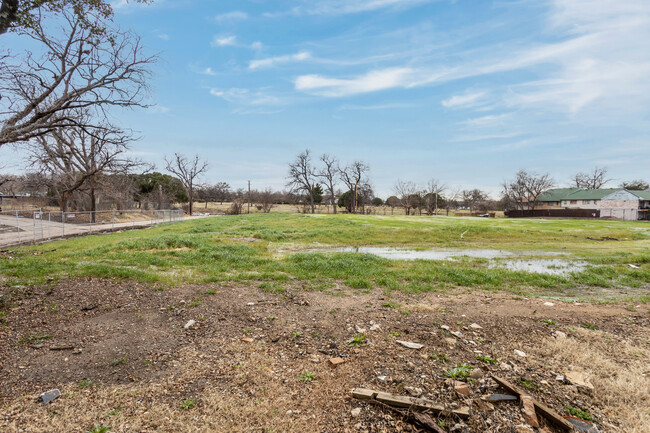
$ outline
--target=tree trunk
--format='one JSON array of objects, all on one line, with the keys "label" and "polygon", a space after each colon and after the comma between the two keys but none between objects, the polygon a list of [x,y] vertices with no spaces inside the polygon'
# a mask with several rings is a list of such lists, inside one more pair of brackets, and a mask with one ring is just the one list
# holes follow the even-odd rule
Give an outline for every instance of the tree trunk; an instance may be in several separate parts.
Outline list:
[{"label": "tree trunk", "polygon": [[312,187],[312,191],[310,195],[311,213],[314,214],[315,214],[315,207],[313,193],[313,189]]},{"label": "tree trunk", "polygon": [[189,215],[192,216],[193,208],[193,193],[191,190],[189,193]]},{"label": "tree trunk", "polygon": [[90,218],[91,223],[95,223],[96,221],[96,205],[95,188],[94,184],[93,184],[90,189],[90,198],[91,204],[90,208],[91,214],[91,220]]}]

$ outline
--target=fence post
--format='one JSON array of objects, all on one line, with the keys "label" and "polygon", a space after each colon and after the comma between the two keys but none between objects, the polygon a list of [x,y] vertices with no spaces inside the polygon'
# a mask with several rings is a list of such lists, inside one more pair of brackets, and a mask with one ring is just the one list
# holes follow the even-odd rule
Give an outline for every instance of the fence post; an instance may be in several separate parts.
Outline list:
[{"label": "fence post", "polygon": [[51,239],[51,231],[50,233],[51,225],[51,212],[48,212],[48,240]]},{"label": "fence post", "polygon": [[18,241],[20,244],[21,240],[20,230],[19,221],[18,212],[16,209],[15,213],[16,221],[16,225],[18,236]]},{"label": "fence post", "polygon": [[33,239],[34,245],[36,242],[36,212],[33,212]]}]

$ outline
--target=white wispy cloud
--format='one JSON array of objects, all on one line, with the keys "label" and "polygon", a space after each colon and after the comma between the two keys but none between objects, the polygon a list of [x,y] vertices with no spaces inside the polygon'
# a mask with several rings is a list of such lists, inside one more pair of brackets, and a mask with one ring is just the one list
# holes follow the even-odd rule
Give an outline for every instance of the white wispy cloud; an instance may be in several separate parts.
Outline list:
[{"label": "white wispy cloud", "polygon": [[285,11],[269,13],[263,14],[267,17],[273,18],[290,15],[340,15],[367,12],[387,8],[407,8],[434,1],[435,0],[310,0],[304,4]]},{"label": "white wispy cloud", "polygon": [[213,19],[219,23],[238,21],[243,21],[248,19],[249,17],[247,13],[242,11],[232,11],[230,12],[216,15]]},{"label": "white wispy cloud", "polygon": [[199,72],[204,75],[213,76],[217,75],[217,73],[210,67],[206,67]]},{"label": "white wispy cloud", "polygon": [[512,113],[503,113],[496,115],[488,115],[480,117],[464,120],[466,121],[459,122],[459,124],[471,127],[482,127],[480,128],[499,126],[505,123],[506,120],[512,117]]},{"label": "white wispy cloud", "polygon": [[236,45],[236,36],[214,36],[212,41],[211,44],[213,47],[222,46],[232,46]]},{"label": "white wispy cloud", "polygon": [[487,93],[483,91],[477,92],[467,93],[460,95],[455,95],[440,102],[444,107],[451,108],[464,108],[473,107],[483,103],[487,95]]},{"label": "white wispy cloud", "polygon": [[224,89],[212,88],[210,90],[210,94],[223,99],[234,104],[248,106],[266,106],[281,105],[283,102],[281,98],[270,94],[262,90],[254,90],[243,88],[234,88]]},{"label": "white wispy cloud", "polygon": [[330,97],[340,97],[383,90],[398,87],[409,87],[413,81],[413,70],[409,68],[386,68],[388,69],[374,70],[362,75],[349,79],[330,78],[318,75],[304,75],[297,77],[294,83],[296,90],[304,91],[310,93]]},{"label": "white wispy cloud", "polygon": [[390,103],[388,104],[366,105],[359,105],[349,104],[343,105],[338,109],[343,111],[352,110],[362,110],[360,111],[369,110],[376,110],[397,109],[410,108],[414,107],[414,104],[408,103]]},{"label": "white wispy cloud", "polygon": [[253,60],[249,62],[249,69],[253,70],[258,69],[271,67],[280,64],[288,63],[293,62],[299,62],[307,60],[311,58],[311,53],[307,51],[301,51],[294,54],[280,56],[261,59]]}]

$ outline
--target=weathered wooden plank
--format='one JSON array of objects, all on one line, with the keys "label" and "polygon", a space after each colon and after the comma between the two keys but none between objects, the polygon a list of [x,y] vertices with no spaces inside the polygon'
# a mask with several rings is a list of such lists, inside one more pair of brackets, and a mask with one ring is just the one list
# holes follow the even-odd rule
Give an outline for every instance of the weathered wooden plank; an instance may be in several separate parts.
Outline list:
[{"label": "weathered wooden plank", "polygon": [[430,400],[405,396],[401,396],[385,392],[361,388],[356,388],[352,393],[353,397],[358,399],[365,400],[373,399],[392,406],[397,407],[412,408],[418,410],[428,410],[439,413],[448,411],[462,418],[469,418],[469,409],[466,407],[450,410]]},{"label": "weathered wooden plank", "polygon": [[[533,398],[534,408],[555,425],[569,431],[573,431],[574,427],[556,412],[544,404]],[[491,374],[492,379],[505,389],[519,396],[526,395],[530,395],[507,380]]]}]

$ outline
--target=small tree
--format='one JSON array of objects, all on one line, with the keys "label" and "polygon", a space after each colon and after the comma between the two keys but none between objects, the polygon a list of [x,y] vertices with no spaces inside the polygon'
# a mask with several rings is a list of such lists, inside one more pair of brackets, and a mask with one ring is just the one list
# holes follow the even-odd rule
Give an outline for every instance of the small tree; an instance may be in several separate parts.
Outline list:
[{"label": "small tree", "polygon": [[357,160],[343,168],[339,168],[339,173],[342,180],[353,194],[352,201],[351,212],[356,213],[359,203],[359,196],[361,191],[369,188],[369,180],[366,178],[370,169],[369,165],[362,161]]},{"label": "small tree", "polygon": [[406,181],[398,180],[393,188],[396,195],[400,201],[400,205],[404,208],[406,215],[410,215],[411,208],[413,207],[413,199],[417,191],[417,187],[414,183],[410,181]]},{"label": "small tree", "polygon": [[641,179],[634,179],[636,180],[627,181],[622,183],[620,187],[630,190],[642,191],[650,189],[650,185],[645,181]]},{"label": "small tree", "polygon": [[590,172],[586,173],[580,172],[575,175],[571,179],[576,188],[590,189],[599,189],[604,187],[608,183],[613,179],[607,177],[608,169],[605,167],[596,167]]},{"label": "small tree", "polygon": [[427,184],[427,186],[425,190],[423,199],[425,208],[428,215],[437,214],[439,205],[445,203],[441,196],[445,190],[446,186],[436,179],[431,179]]},{"label": "small tree", "polygon": [[333,213],[337,214],[337,204],[335,199],[336,195],[335,191],[340,175],[338,168],[339,161],[334,157],[326,154],[323,154],[320,159],[324,166],[317,172],[316,176],[321,179],[329,196],[332,205]]},{"label": "small tree", "polygon": [[315,213],[314,186],[315,188],[315,172],[311,162],[311,155],[308,149],[297,155],[296,159],[289,164],[289,172],[287,177],[288,181],[287,186],[293,191],[305,194],[309,201],[311,208],[311,214]]},{"label": "small tree", "polygon": [[202,174],[206,172],[208,168],[208,164],[206,161],[202,161],[198,155],[196,155],[190,159],[182,155],[175,153],[173,158],[168,159],[166,156],[164,159],[166,165],[165,169],[176,176],[183,185],[187,193],[189,201],[189,214],[192,215],[193,211],[193,205],[195,185],[196,181]]},{"label": "small tree", "polygon": [[502,196],[507,199],[506,201],[512,204],[517,208],[523,209],[527,206],[532,214],[538,202],[538,197],[547,190],[553,187],[554,181],[549,174],[540,175],[533,172],[529,172],[522,169],[517,172],[514,180],[510,181],[504,181],[502,187]]},{"label": "small tree", "polygon": [[384,202],[380,197],[374,197],[371,202],[372,205],[375,206],[381,206],[385,203]]}]

